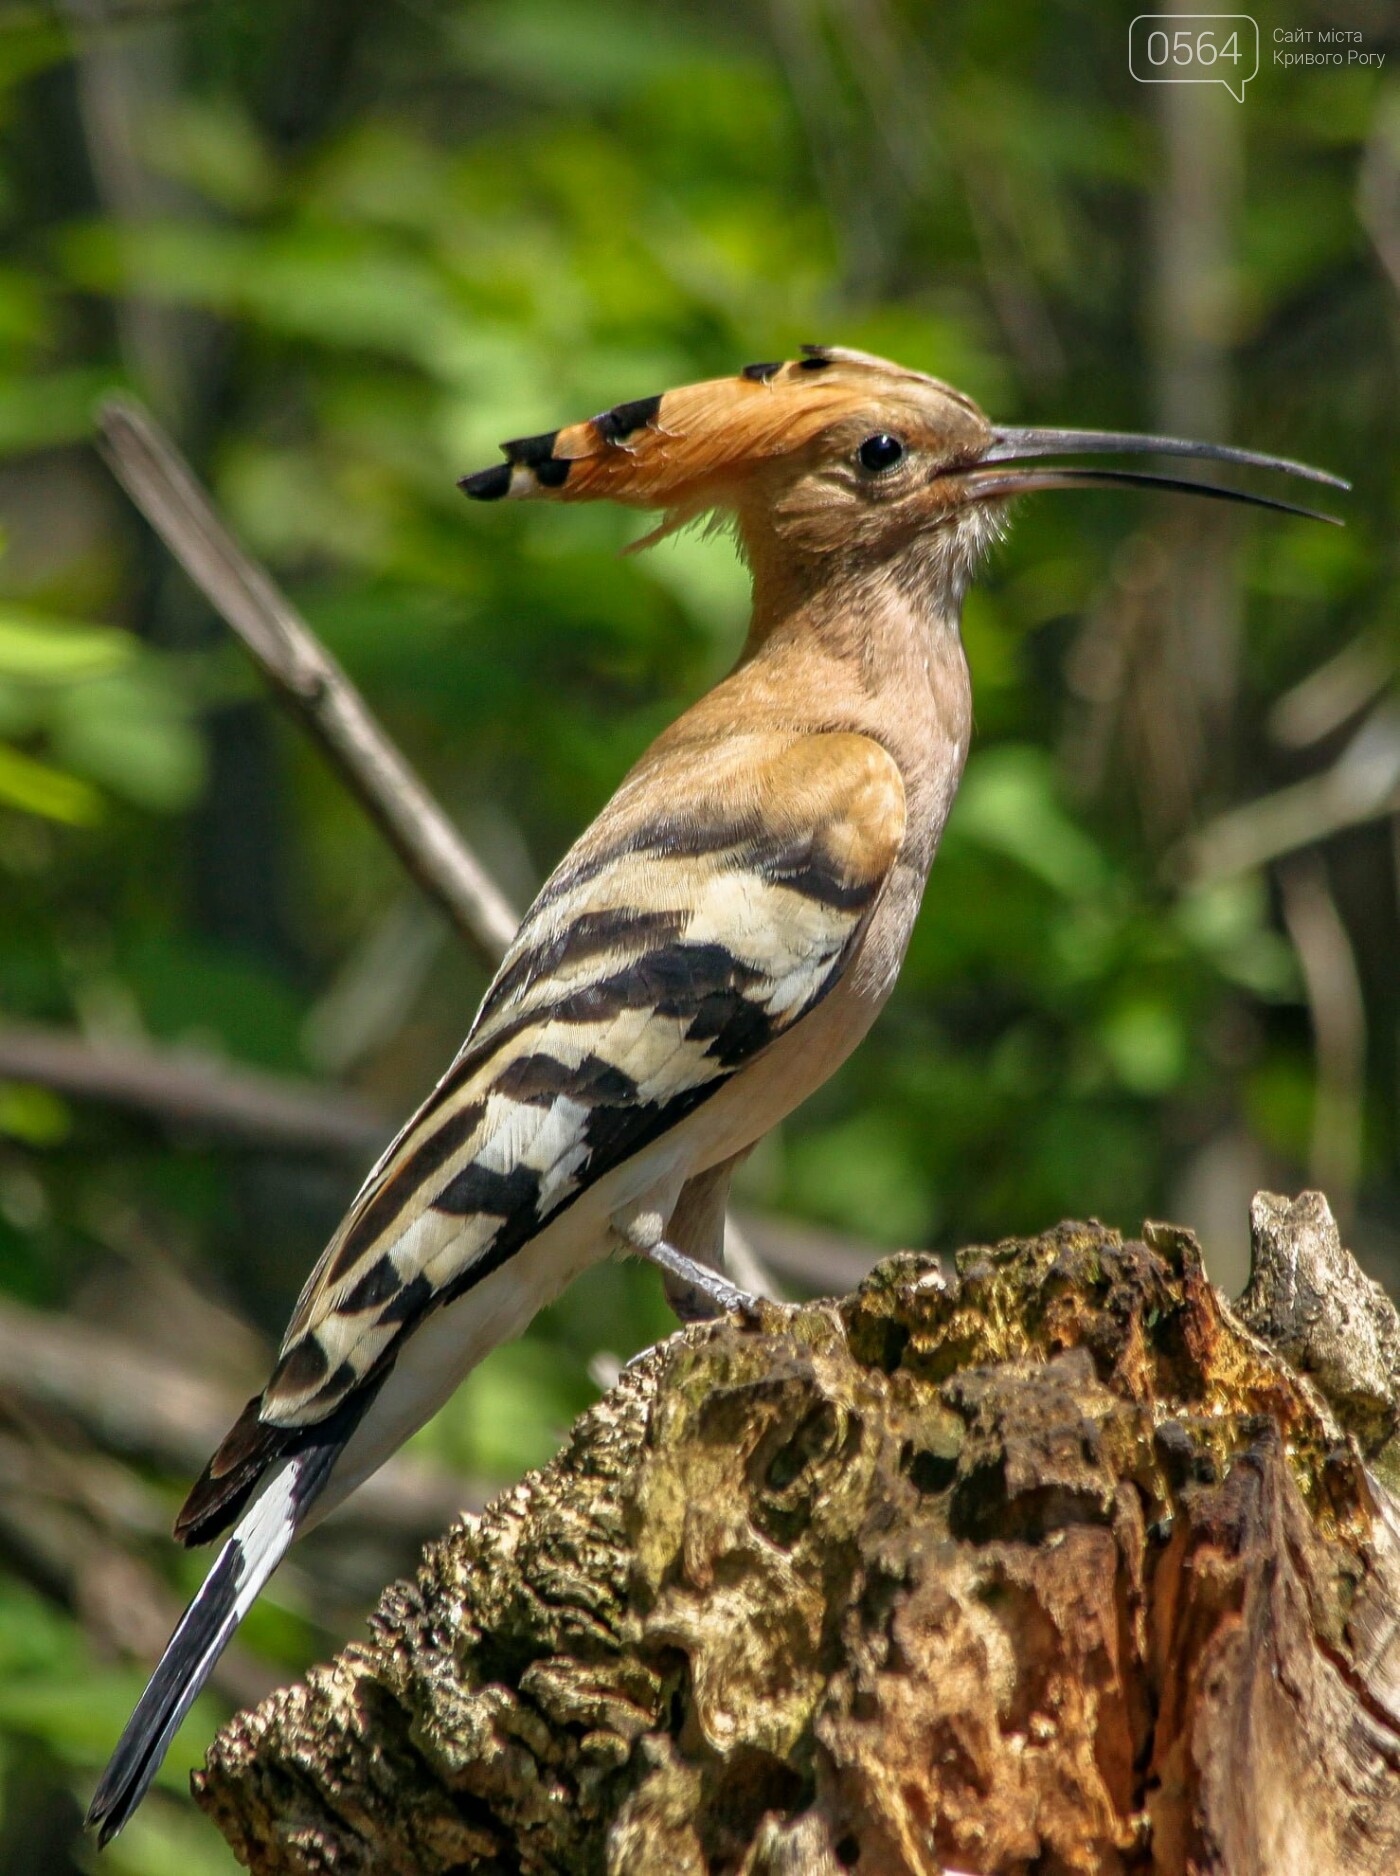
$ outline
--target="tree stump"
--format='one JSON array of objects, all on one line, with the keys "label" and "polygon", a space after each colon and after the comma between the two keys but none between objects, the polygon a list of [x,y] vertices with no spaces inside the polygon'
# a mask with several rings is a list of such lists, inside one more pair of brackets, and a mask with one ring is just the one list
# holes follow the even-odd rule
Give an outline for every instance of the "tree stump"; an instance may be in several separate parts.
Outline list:
[{"label": "tree stump", "polygon": [[960,1254],[952,1277],[919,1255],[891,1257],[851,1296],[688,1329],[644,1355],[579,1423],[558,1458],[427,1550],[417,1577],[386,1592],[365,1642],[222,1730],[195,1785],[201,1803],[252,1871],[591,1876],[935,1876],[935,1872],[1150,1872],[1171,1876],[1393,1876],[1400,1867],[1400,1514],[1381,1479],[1395,1472],[1400,1322],[1342,1248],[1323,1200],[1255,1200],[1255,1273],[1237,1314],[1209,1283],[1190,1233],[1148,1224],[1137,1242],[1090,1223]]}]

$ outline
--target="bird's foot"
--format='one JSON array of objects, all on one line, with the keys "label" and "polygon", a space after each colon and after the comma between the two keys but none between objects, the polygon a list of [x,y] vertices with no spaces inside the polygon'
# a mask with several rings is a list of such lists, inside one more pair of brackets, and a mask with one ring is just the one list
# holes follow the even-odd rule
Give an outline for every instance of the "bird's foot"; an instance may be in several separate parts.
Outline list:
[{"label": "bird's foot", "polygon": [[631,1246],[659,1268],[668,1279],[666,1289],[673,1309],[683,1323],[703,1321],[734,1314],[751,1325],[757,1325],[762,1319],[762,1299],[738,1288],[713,1269],[675,1248],[661,1238],[648,1245],[635,1244]]}]

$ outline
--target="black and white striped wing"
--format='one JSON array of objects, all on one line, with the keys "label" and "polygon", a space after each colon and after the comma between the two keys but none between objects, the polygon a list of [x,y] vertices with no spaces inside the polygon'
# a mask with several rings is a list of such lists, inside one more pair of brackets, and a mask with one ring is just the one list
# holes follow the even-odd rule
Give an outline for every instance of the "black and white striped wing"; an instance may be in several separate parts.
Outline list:
[{"label": "black and white striped wing", "polygon": [[302,1294],[268,1388],[221,1448],[181,1517],[190,1534],[209,1534],[211,1514],[232,1515],[269,1459],[268,1442],[326,1421],[379,1375],[413,1325],[500,1266],[593,1183],[678,1123],[814,1007],[835,983],[888,875],[904,833],[904,795],[896,764],[875,741],[855,734],[731,736],[721,768],[743,780],[706,805],[669,800],[652,772],[645,788],[623,788],[539,894],[457,1060],[372,1173]]}]

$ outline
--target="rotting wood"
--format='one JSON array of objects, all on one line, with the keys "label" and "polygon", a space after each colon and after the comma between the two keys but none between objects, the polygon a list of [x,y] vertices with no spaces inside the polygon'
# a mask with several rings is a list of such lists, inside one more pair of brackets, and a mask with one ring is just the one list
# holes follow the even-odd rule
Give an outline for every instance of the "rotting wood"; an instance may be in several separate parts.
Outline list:
[{"label": "rotting wood", "polygon": [[[201,1803],[259,1876],[309,1872],[568,1872],[570,1876],[933,1876],[933,1872],[1152,1872],[1175,1876],[1391,1876],[1400,1866],[1400,1516],[1368,1461],[1387,1459],[1395,1405],[1375,1404],[1395,1316],[1328,1233],[1325,1202],[1256,1202],[1256,1265],[1244,1322],[1209,1284],[1190,1233],[1149,1224],[1138,1242],[1091,1223],[961,1254],[951,1278],[921,1256],[892,1257],[851,1297],[683,1331],[640,1359],[575,1427],[560,1457],[428,1550],[418,1578],[387,1591],[365,1642],[223,1729],[196,1784]],[[1315,1372],[1304,1379],[1262,1330]]]}]

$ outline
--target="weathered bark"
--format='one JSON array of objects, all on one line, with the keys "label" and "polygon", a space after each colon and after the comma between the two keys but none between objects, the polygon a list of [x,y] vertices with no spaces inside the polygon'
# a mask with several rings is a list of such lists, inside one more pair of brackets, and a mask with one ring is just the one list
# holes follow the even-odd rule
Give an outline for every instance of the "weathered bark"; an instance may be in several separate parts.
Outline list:
[{"label": "weathered bark", "polygon": [[388,1590],[364,1643],[223,1730],[196,1785],[203,1805],[256,1872],[568,1872],[570,1876],[831,1876],[937,1872],[1223,1872],[1239,1876],[1380,1876],[1400,1869],[1400,1517],[1378,1477],[1394,1460],[1400,1323],[1342,1250],[1324,1204],[1256,1201],[1256,1269],[1241,1319],[1208,1283],[1189,1233],[1152,1225],[1134,1243],[1091,1223],[960,1255],[953,1279],[914,1255],[891,1258],[852,1297],[684,1331],[645,1355],[577,1426],[559,1458],[428,1550],[417,1579]]}]

